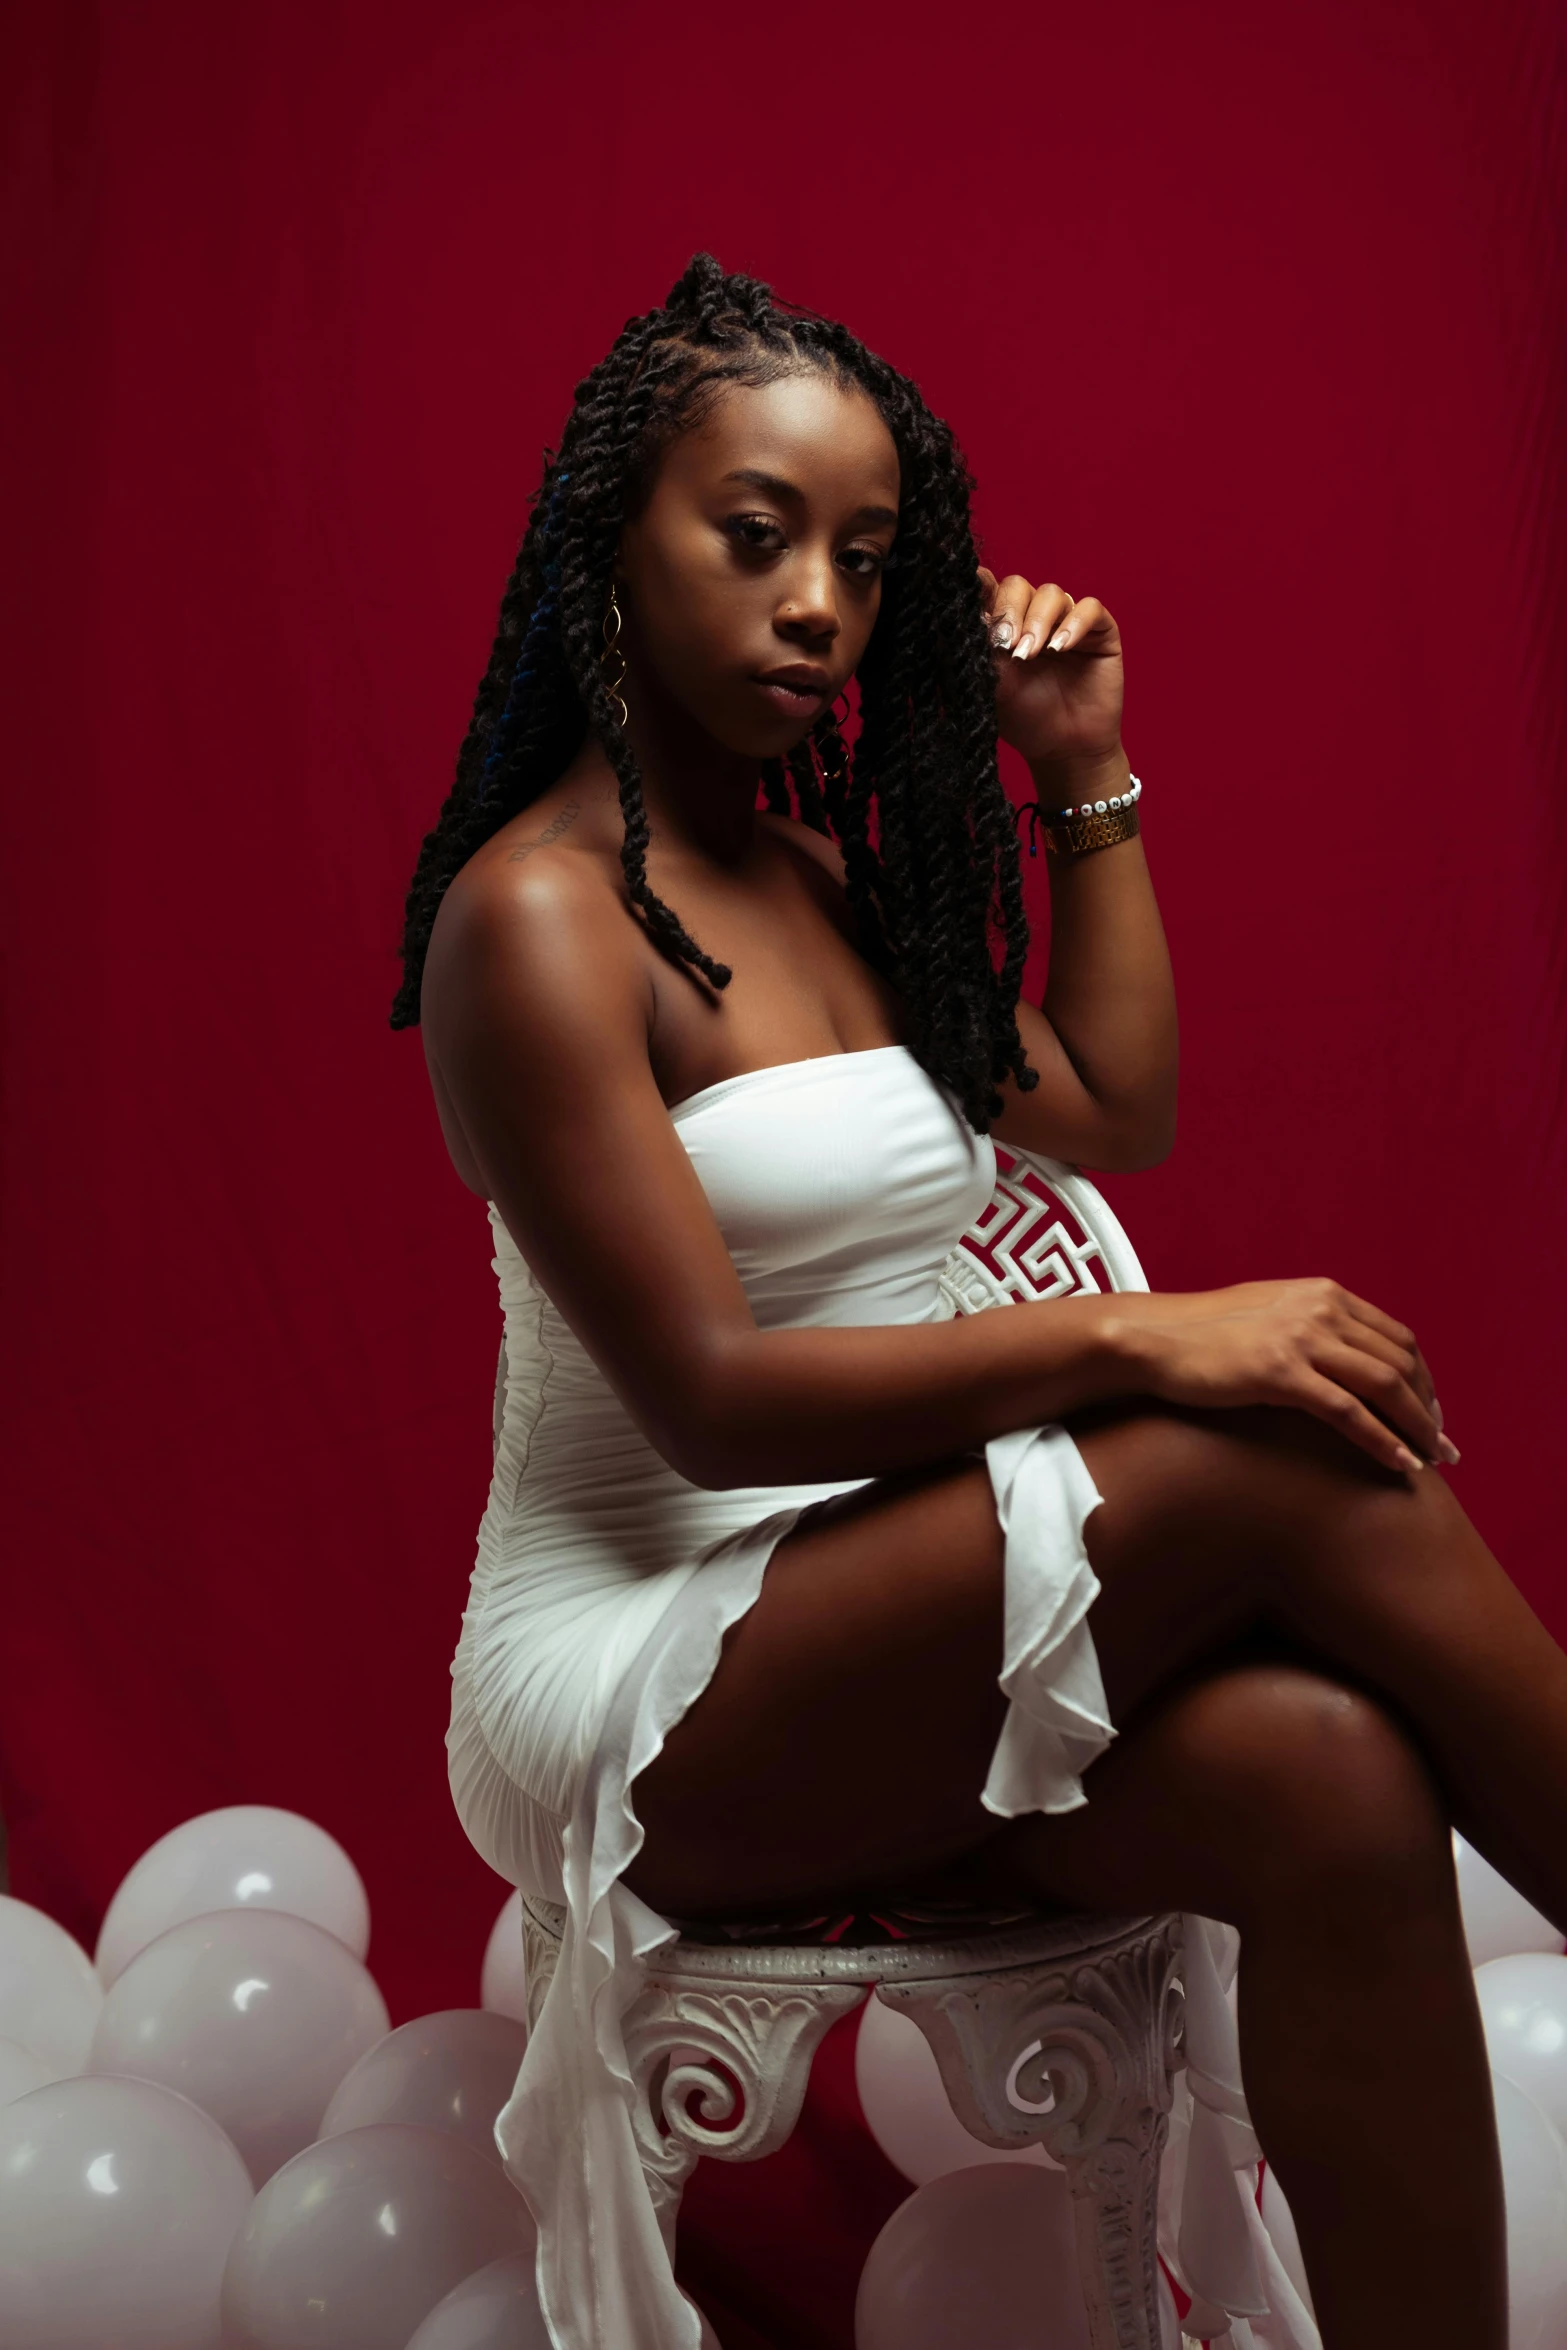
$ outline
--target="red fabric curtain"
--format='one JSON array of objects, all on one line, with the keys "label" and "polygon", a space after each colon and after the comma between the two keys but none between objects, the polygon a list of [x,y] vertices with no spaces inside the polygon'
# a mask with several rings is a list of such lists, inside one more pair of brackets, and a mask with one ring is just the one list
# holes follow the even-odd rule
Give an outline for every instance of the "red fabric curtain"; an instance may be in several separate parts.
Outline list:
[{"label": "red fabric curtain", "polygon": [[[386,1029],[403,888],[447,783],[539,461],[584,370],[701,246],[855,325],[955,423],[978,475],[987,560],[1106,597],[1129,641],[1128,735],[1182,991],[1185,1068],[1182,1138],[1165,1168],[1107,1185],[1159,1287],[1328,1270],[1415,1324],[1464,1459],[1454,1485],[1533,1601],[1560,1628],[1564,1134],[1563,575],[1563,28],[1555,9],[1436,0],[1130,0],[1118,11],[989,14],[804,4],[784,14],[353,0],[216,10],[187,0],[21,0],[3,34],[10,460],[4,1214],[9,1532],[0,1680],[0,1787],[18,1891],[89,1940],[122,1870],[181,1817],[239,1799],[296,1806],[342,1837],[370,1883],[376,1967],[397,2016],[475,1999],[482,1941],[504,1890],[465,1845],[443,1777],[448,1675],[486,1482],[497,1320],[484,1215],[445,1163],[416,1038]],[[899,2189],[858,2130],[840,2051],[787,2155],[692,2190],[687,2255],[730,2313],[726,2344],[847,2342],[855,2265]]]}]

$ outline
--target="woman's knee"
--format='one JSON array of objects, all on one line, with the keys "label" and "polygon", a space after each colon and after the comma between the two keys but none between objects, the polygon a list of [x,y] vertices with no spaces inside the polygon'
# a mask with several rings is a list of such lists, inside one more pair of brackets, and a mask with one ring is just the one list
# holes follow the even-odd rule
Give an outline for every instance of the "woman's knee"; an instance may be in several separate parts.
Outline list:
[{"label": "woman's knee", "polygon": [[1233,1858],[1236,1905],[1253,1912],[1287,1902],[1412,1904],[1452,1899],[1451,1832],[1440,1793],[1421,1753],[1395,1718],[1365,1692],[1300,1666],[1270,1664],[1243,1667],[1200,1683],[1172,1702],[1165,1730],[1170,1765],[1199,1815]]},{"label": "woman's knee", "polygon": [[1455,1507],[1443,1479],[1432,1471],[1412,1480],[1387,1471],[1326,1424],[1299,1410],[1259,1407],[1209,1412],[1157,1408],[1088,1417],[1073,1430],[1106,1504],[1088,1520],[1089,1553],[1112,1574],[1148,1568],[1167,1589],[1222,1607],[1227,1593],[1237,1620],[1259,1620],[1287,1603],[1303,1574],[1315,1574],[1326,1560],[1377,1554],[1392,1541],[1418,1535],[1417,1518],[1430,1517],[1429,1539],[1443,1538],[1441,1519]]}]

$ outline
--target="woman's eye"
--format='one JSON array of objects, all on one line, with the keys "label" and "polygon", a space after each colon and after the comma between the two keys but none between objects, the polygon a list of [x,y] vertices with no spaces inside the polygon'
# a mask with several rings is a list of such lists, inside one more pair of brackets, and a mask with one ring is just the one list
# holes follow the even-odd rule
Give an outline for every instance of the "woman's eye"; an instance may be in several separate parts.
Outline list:
[{"label": "woman's eye", "polygon": [[[781,552],[788,544],[784,528],[773,517],[757,514],[736,514],[725,518],[721,527],[735,542],[750,551],[769,554]],[[854,578],[872,580],[893,563],[892,553],[875,547],[851,546],[842,551],[837,560]]]},{"label": "woman's eye", "polygon": [[758,515],[736,515],[728,518],[724,527],[742,545],[758,551],[775,552],[783,540],[783,533],[779,525],[769,517]]}]

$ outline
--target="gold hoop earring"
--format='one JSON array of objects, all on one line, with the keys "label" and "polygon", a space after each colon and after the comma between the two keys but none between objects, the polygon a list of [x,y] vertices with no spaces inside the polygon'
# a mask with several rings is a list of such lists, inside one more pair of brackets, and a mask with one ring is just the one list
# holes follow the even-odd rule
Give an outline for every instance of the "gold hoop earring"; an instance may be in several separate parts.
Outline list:
[{"label": "gold hoop earring", "polygon": [[613,585],[602,625],[602,633],[605,649],[601,662],[601,675],[611,658],[617,665],[612,676],[604,674],[605,689],[611,703],[617,708],[620,726],[624,729],[629,722],[629,713],[623,691],[627,667],[621,643],[623,619]]}]

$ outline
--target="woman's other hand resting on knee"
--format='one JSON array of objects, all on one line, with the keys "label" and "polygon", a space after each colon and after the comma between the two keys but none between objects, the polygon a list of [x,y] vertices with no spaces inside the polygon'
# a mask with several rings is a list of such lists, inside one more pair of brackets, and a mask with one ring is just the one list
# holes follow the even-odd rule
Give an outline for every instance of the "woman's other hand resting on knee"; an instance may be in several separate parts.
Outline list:
[{"label": "woman's other hand resting on knee", "polygon": [[1410,1329],[1327,1277],[1245,1282],[1215,1291],[1122,1297],[1131,1325],[1124,1342],[1144,1371],[1141,1390],[1163,1402],[1195,1408],[1234,1408],[1252,1405],[1292,1406],[1327,1422],[1386,1468],[1407,1472],[1436,1461],[1454,1463],[1460,1454],[1445,1435],[1428,1368]]}]

